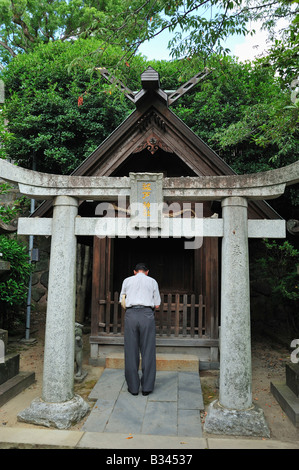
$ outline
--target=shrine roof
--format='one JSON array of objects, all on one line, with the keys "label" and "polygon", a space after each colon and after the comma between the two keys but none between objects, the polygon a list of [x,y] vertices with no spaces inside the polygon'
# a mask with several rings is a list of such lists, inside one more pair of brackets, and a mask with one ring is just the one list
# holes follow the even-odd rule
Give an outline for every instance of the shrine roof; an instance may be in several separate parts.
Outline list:
[{"label": "shrine roof", "polygon": [[[173,113],[169,107],[172,103],[210,72],[206,70],[199,73],[176,91],[169,94],[161,89],[159,74],[152,67],[148,67],[141,75],[142,89],[135,94],[121,83],[121,88],[129,99],[135,104],[136,109],[74,170],[71,175],[86,176],[112,176],[116,171],[131,155],[148,147],[151,140],[161,149],[178,156],[190,170],[192,176],[209,176],[232,175],[236,174],[228,164],[181,120]],[[251,201],[259,218],[276,218],[280,217],[266,201]],[[45,202],[35,211],[34,216],[42,216],[47,212],[49,203]],[[103,76],[110,81],[116,79],[103,68]]]}]

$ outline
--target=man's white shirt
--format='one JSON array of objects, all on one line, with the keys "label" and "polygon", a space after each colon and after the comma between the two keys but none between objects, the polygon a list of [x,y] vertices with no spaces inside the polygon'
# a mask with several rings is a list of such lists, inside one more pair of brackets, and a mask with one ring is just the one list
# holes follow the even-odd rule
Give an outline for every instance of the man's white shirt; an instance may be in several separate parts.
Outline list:
[{"label": "man's white shirt", "polygon": [[135,275],[131,276],[127,278],[123,281],[122,287],[120,295],[120,302],[123,295],[127,296],[126,297],[126,308],[133,306],[140,305],[152,307],[160,305],[161,299],[158,284],[156,280],[148,276],[142,272],[140,272]]}]

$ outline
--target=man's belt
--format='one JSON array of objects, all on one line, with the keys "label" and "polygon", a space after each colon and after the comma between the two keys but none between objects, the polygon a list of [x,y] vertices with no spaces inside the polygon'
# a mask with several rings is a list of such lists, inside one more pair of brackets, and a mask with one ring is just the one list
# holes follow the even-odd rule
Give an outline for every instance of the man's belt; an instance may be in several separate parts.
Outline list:
[{"label": "man's belt", "polygon": [[152,306],[138,305],[133,305],[135,306],[126,307],[129,308],[149,308],[153,309],[153,308]]}]

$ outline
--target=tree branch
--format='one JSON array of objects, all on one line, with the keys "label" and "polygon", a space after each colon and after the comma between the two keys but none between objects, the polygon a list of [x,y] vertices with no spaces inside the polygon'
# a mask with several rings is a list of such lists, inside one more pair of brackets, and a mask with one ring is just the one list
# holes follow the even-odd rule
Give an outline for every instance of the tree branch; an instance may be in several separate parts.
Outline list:
[{"label": "tree branch", "polygon": [[12,0],[11,2],[13,14],[12,20],[14,24],[20,25],[24,35],[30,42],[34,43],[36,42],[36,38],[33,36],[31,34],[27,25],[21,18],[19,14],[17,14],[14,3]]},{"label": "tree branch", "polygon": [[12,57],[16,57],[17,55],[13,50],[7,43],[2,41],[1,39],[0,42],[0,46],[4,47],[10,54]]}]

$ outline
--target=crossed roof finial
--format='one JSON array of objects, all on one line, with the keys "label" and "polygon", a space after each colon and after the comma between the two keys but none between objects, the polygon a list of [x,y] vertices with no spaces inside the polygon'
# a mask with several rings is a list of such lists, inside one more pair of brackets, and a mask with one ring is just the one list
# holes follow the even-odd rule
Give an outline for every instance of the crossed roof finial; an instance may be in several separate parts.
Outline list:
[{"label": "crossed roof finial", "polygon": [[153,67],[149,66],[141,75],[142,90],[137,93],[135,93],[125,86],[122,81],[113,76],[106,68],[97,68],[105,79],[111,83],[116,84],[129,100],[133,102],[136,106],[139,100],[150,90],[156,91],[162,99],[166,101],[167,105],[170,105],[182,96],[200,81],[210,74],[211,70],[205,68],[180,87],[175,92],[171,92],[169,95],[160,88],[160,79],[159,74]]}]

